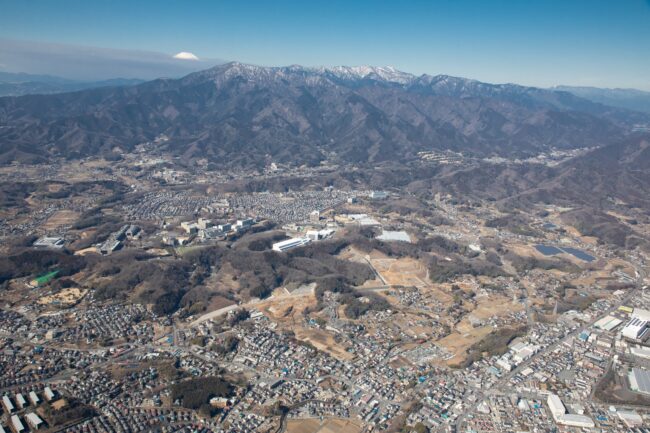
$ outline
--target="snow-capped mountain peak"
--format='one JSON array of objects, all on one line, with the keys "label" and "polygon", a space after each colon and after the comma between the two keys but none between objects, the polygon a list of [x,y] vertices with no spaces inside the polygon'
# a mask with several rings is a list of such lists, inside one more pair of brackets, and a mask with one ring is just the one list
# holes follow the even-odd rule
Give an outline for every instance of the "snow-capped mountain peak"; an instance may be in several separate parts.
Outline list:
[{"label": "snow-capped mountain peak", "polygon": [[197,72],[194,76],[213,76],[232,77],[237,76],[252,79],[264,79],[299,75],[305,77],[310,76],[314,78],[318,76],[325,78],[332,78],[340,80],[355,80],[367,79],[400,84],[408,84],[417,78],[413,75],[399,70],[391,66],[380,67],[372,66],[350,66],[318,67],[314,68],[297,65],[282,67],[266,67],[234,62],[219,65],[207,71]]},{"label": "snow-capped mountain peak", "polygon": [[402,84],[406,84],[410,82],[415,78],[414,75],[398,70],[391,66],[381,67],[369,66],[366,65],[362,66],[356,66],[352,67],[348,66],[337,66],[329,68],[324,68],[322,72],[327,72],[341,79],[371,79]]}]

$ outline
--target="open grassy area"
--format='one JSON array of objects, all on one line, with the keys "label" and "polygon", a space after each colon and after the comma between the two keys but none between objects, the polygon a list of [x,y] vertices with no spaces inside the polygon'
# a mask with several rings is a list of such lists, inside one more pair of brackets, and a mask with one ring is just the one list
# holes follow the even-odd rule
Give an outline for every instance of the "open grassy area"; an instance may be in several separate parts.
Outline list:
[{"label": "open grassy area", "polygon": [[48,273],[35,278],[33,280],[37,285],[41,285],[49,283],[52,279],[54,279],[59,272],[58,270],[55,270]]}]

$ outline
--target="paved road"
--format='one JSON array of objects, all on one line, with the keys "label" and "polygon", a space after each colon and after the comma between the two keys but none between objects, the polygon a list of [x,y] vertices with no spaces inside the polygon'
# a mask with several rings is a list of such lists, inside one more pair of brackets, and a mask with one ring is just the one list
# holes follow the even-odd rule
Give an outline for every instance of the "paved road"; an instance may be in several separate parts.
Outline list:
[{"label": "paved road", "polygon": [[189,324],[188,326],[191,327],[195,326],[203,322],[214,318],[219,317],[227,313],[240,307],[237,303],[229,306],[207,313],[201,316]]}]

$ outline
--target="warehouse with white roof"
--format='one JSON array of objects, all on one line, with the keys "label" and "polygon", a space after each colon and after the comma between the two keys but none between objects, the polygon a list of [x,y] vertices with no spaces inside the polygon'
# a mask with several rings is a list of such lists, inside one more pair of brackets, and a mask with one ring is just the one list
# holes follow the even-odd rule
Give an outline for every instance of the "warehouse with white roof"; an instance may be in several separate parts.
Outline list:
[{"label": "warehouse with white roof", "polygon": [[635,317],[633,317],[629,323],[623,328],[622,335],[627,338],[632,340],[639,341],[643,339],[646,335],[648,330],[648,321]]}]

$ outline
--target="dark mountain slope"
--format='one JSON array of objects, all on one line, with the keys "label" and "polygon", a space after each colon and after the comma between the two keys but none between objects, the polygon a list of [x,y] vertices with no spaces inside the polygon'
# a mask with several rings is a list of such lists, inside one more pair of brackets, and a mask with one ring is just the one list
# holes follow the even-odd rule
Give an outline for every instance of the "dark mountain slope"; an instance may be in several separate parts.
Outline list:
[{"label": "dark mountain slope", "polygon": [[164,133],[170,140],[159,142],[154,152],[165,152],[189,158],[204,157],[229,166],[260,166],[272,161],[296,164],[315,164],[325,159],[362,163],[413,159],[423,150],[452,149],[472,155],[526,156],[554,148],[569,148],[604,145],[620,138],[641,115],[596,104],[565,93],[510,85],[493,85],[452,77],[416,77],[388,68],[349,68],[315,69],[298,67],[270,68],[230,63],[174,80],[158,80],[131,87],[103,88],[64,94],[0,98],[0,161],[58,156],[73,158],[110,153],[115,149],[129,150]]},{"label": "dark mountain slope", "polygon": [[554,203],[569,206],[586,206],[594,208],[606,208],[616,201],[626,205],[650,210],[650,135],[631,137],[613,144],[596,149],[584,155],[572,159],[556,167],[549,167],[536,164],[479,164],[475,166],[455,171],[430,179],[428,186],[435,191],[448,192],[462,197],[491,198],[501,202],[507,207],[524,207],[534,203]]}]

